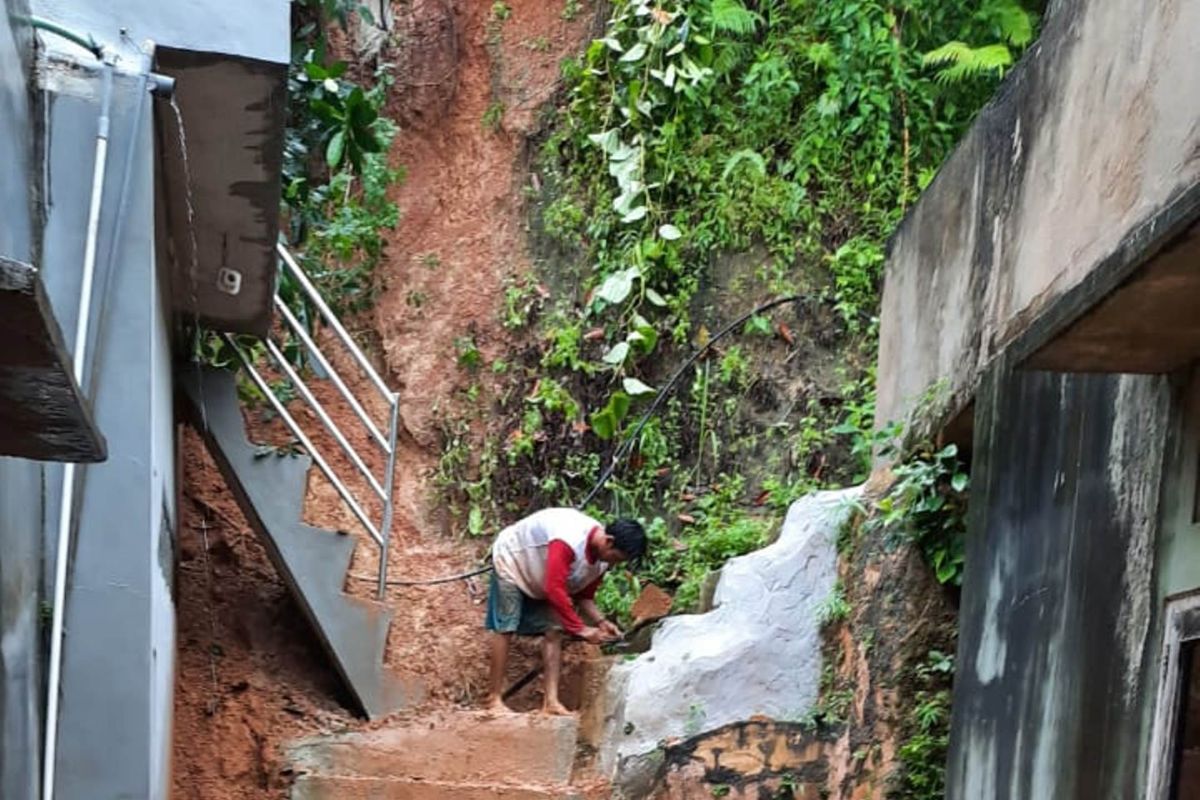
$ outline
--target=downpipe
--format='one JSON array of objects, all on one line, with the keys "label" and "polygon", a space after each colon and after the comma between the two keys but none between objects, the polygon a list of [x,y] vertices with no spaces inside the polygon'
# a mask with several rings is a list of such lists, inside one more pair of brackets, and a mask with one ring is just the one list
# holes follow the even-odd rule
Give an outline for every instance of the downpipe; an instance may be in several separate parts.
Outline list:
[{"label": "downpipe", "polygon": [[[53,800],[55,787],[58,728],[67,573],[70,551],[77,464],[67,462],[64,467],[58,522],[52,618],[43,758],[42,799]],[[108,152],[112,92],[115,55],[107,54],[103,61],[101,102],[96,141],[94,167],[85,245],[78,312],[76,322],[73,355],[73,372],[76,380],[81,382],[86,361],[86,349],[91,311],[99,228]]]}]

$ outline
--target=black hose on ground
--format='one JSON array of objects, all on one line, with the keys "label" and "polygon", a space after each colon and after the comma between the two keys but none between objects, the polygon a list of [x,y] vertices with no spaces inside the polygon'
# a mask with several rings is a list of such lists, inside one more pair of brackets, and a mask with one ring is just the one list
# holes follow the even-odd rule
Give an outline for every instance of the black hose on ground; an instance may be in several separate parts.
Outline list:
[{"label": "black hose on ground", "polygon": [[[642,429],[657,412],[688,369],[711,349],[722,338],[745,324],[750,318],[785,304],[802,300],[804,295],[789,295],[760,305],[731,322],[715,334],[702,346],[693,352],[675,371],[630,433],[615,450],[609,464],[602,473],[595,484],[577,507],[583,509],[590,503],[611,477],[624,458],[631,452]],[[424,580],[388,580],[385,585],[406,587],[438,585],[463,580],[491,571],[493,566],[489,564],[469,571]],[[373,580],[367,576],[353,576]]]}]

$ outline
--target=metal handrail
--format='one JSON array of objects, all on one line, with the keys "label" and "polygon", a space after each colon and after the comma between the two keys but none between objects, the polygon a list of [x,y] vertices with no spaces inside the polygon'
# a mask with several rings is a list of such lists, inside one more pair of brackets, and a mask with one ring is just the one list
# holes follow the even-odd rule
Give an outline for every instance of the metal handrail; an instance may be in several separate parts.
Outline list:
[{"label": "metal handrail", "polygon": [[222,337],[234,350],[246,372],[303,447],[332,484],[376,542],[381,543],[380,533],[344,483],[336,474],[279,398],[274,394],[269,385],[231,335],[222,333]]},{"label": "metal handrail", "polygon": [[296,334],[305,346],[307,351],[339,390],[343,397],[355,412],[365,427],[384,452],[391,452],[387,441],[356,397],[348,388],[338,372],[326,358],[306,329],[283,300],[277,294],[274,300],[276,309],[287,323],[292,332]]},{"label": "metal handrail", "polygon": [[323,299],[318,291],[287,249],[281,244],[277,244],[277,250],[292,275],[302,287],[310,300],[342,341],[363,371],[371,380],[384,399],[394,398],[394,393],[388,388],[364,354]]},{"label": "metal handrail", "polygon": [[318,417],[355,466],[366,479],[374,491],[381,499],[386,501],[388,495],[357,452],[308,386],[291,365],[275,343],[269,339],[265,342],[268,352]]},{"label": "metal handrail", "polygon": [[274,299],[274,306],[286,324],[287,332],[297,338],[353,411],[386,460],[382,481],[372,470],[285,355],[280,345],[267,336],[263,343],[270,358],[321,422],[383,505],[379,523],[375,523],[362,502],[333,468],[256,367],[252,360],[231,335],[222,334],[225,341],[235,352],[243,368],[302,447],[329,481],[380,549],[377,594],[382,599],[386,591],[390,532],[394,516],[394,482],[398,433],[400,423],[398,394],[388,387],[289,251],[281,243],[277,248],[282,263],[365,376],[388,404],[388,422],[386,432],[371,417],[310,333],[277,292]]}]

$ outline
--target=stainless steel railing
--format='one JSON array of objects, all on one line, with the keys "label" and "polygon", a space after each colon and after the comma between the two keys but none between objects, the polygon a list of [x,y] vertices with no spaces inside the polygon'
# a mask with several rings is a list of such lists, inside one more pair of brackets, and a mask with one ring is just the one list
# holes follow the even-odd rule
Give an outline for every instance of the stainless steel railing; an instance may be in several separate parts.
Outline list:
[{"label": "stainless steel railing", "polygon": [[[223,334],[223,338],[236,354],[245,372],[332,485],[379,548],[378,597],[383,598],[386,586],[390,532],[394,511],[394,477],[399,416],[398,395],[387,386],[288,250],[281,243],[277,248],[284,268],[293,279],[364,375],[387,404],[388,421],[385,427],[379,426],[352,391],[306,328],[277,293],[273,302],[286,331],[303,345],[304,349],[337,389],[370,436],[371,443],[383,453],[386,466],[379,477],[350,441],[275,341],[269,338],[264,342],[269,362],[285,376],[288,382],[311,409],[365,482],[367,491],[356,494],[306,433],[251,358],[231,335]],[[369,511],[370,501],[360,497],[364,494],[376,496],[382,510],[377,523]]]}]

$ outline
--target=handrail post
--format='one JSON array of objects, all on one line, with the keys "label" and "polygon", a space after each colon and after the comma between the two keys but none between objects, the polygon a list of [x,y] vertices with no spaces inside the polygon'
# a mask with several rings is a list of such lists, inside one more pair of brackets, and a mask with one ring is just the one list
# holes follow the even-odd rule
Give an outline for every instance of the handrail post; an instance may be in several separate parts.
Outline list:
[{"label": "handrail post", "polygon": [[389,449],[385,475],[385,484],[386,496],[380,533],[381,542],[378,584],[378,599],[383,600],[386,594],[389,547],[392,521],[394,514],[394,476],[397,448],[399,417],[399,396],[392,392],[389,434]]}]

